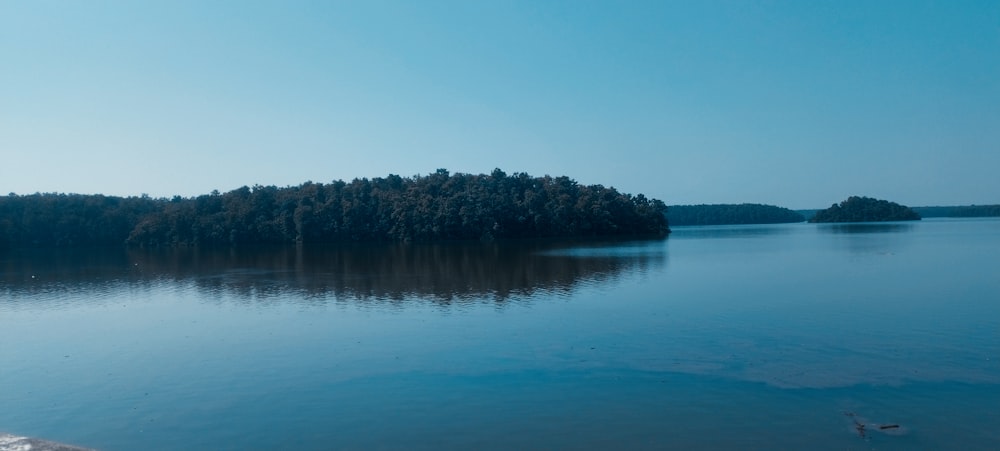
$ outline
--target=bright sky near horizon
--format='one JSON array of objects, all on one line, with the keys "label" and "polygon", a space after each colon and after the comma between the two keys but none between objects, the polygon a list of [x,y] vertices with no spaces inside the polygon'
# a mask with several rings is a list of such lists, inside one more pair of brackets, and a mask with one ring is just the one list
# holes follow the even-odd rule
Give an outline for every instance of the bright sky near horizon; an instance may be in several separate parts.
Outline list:
[{"label": "bright sky near horizon", "polygon": [[455,172],[488,173],[494,168],[537,175],[567,175],[584,184],[599,184],[658,198],[669,204],[756,202],[795,208],[824,208],[851,195],[878,197],[913,206],[1000,203],[1000,1],[439,1],[2,1],[0,8],[0,193],[66,192],[122,195],[187,196],[257,184],[282,186],[363,177],[426,174],[443,167]]}]

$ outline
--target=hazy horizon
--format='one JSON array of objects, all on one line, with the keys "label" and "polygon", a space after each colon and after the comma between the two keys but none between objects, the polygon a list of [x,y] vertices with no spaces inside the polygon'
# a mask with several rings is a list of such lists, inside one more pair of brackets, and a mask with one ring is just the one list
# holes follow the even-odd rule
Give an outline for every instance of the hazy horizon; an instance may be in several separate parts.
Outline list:
[{"label": "hazy horizon", "polygon": [[583,184],[598,184],[663,200],[667,205],[763,203],[798,209],[823,208],[857,194],[915,206],[1000,204],[1000,69],[1000,3],[994,2],[577,2],[193,2],[92,3],[15,1],[0,3],[0,155],[0,193],[55,192],[127,196],[186,197],[256,185],[293,186],[308,181],[423,175],[444,167],[454,173],[525,172],[533,176],[568,176]]}]

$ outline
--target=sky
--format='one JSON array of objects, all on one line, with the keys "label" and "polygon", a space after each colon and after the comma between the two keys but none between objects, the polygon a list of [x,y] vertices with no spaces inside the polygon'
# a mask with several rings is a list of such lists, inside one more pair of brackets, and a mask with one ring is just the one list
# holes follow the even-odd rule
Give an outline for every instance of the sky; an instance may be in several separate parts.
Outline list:
[{"label": "sky", "polygon": [[54,192],[116,195],[191,196],[258,184],[284,186],[396,174],[410,177],[444,168],[454,173],[525,172],[531,175],[566,175],[583,184],[599,184],[677,204],[762,202],[791,208],[823,208],[857,194],[914,206],[1000,204],[1000,1],[587,1],[412,0],[408,1],[32,1],[0,0],[0,193]]}]

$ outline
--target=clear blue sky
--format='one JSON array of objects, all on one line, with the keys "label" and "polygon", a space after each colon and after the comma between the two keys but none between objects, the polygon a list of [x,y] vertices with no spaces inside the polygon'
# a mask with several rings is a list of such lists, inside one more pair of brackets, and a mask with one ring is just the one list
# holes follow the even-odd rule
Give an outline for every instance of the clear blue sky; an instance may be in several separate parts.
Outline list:
[{"label": "clear blue sky", "polygon": [[0,193],[64,192],[162,196],[199,194],[257,184],[282,186],[360,177],[425,174],[440,168],[476,174],[493,170],[569,176],[585,184],[601,184],[662,199],[669,204],[762,202],[794,208],[826,207],[851,195],[868,195],[911,205],[1000,203],[1000,1],[679,1],[313,1],[1,1],[0,11]]}]

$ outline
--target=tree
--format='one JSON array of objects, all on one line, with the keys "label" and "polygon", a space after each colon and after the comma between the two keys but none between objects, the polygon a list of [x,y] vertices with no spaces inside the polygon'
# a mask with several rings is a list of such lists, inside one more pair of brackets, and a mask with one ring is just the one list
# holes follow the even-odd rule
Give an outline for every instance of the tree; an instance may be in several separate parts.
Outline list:
[{"label": "tree", "polygon": [[284,188],[258,185],[193,197],[163,199],[47,194],[0,197],[0,246],[65,246],[89,244],[127,244],[143,246],[212,246],[257,243],[335,243],[353,241],[414,241],[495,239],[564,236],[661,235],[669,233],[664,204],[641,195],[631,196],[600,185],[584,186],[567,177],[532,177],[523,173],[509,175],[497,168],[490,175],[452,174],[444,168],[425,176],[403,177],[391,174],[387,177],[317,184],[311,182]]},{"label": "tree", "polygon": [[852,196],[838,204],[833,204],[830,208],[818,211],[809,222],[819,223],[842,222],[875,222],[920,220],[921,216],[909,208],[893,202],[866,197]]}]

